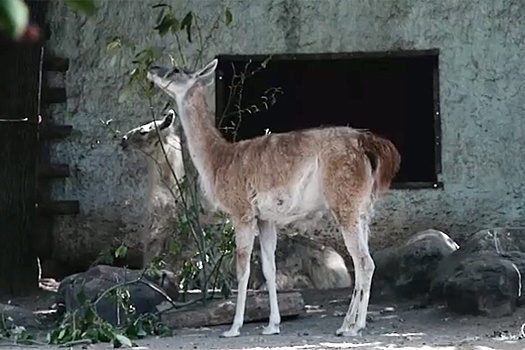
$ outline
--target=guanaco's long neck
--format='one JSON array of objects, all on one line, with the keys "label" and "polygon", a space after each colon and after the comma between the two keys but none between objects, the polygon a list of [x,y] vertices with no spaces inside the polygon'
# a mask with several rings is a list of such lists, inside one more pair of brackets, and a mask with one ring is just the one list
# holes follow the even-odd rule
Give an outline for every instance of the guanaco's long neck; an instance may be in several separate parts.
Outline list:
[{"label": "guanaco's long neck", "polygon": [[213,178],[213,165],[214,154],[222,149],[229,144],[222,136],[219,131],[215,126],[213,116],[208,112],[206,99],[203,87],[194,87],[188,94],[186,99],[179,104],[179,108],[182,124],[187,140],[190,155],[200,176],[210,179]]}]

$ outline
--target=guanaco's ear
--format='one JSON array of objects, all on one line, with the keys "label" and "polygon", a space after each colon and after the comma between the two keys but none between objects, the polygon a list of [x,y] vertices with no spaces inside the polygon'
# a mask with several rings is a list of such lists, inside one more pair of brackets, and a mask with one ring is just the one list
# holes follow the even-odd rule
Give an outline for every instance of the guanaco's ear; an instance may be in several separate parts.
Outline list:
[{"label": "guanaco's ear", "polygon": [[172,125],[175,118],[175,113],[173,109],[170,109],[164,118],[159,126],[160,131],[161,130],[166,128]]},{"label": "guanaco's ear", "polygon": [[200,79],[204,78],[204,79],[208,78],[214,73],[216,68],[218,64],[218,60],[217,59],[213,59],[211,62],[206,65],[206,66],[196,73],[196,76]]}]

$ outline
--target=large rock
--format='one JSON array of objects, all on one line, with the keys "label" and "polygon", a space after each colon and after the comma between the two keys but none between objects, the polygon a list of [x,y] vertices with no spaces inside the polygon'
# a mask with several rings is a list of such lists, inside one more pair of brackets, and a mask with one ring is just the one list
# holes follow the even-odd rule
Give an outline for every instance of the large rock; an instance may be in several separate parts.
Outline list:
[{"label": "large rock", "polygon": [[372,293],[376,296],[385,296],[393,291],[397,296],[409,298],[428,293],[434,272],[441,261],[446,257],[458,249],[460,247],[447,235],[439,230],[429,229],[417,233],[412,236],[405,242],[401,245],[396,247],[390,247],[373,254],[373,258],[375,262],[376,268],[373,281],[373,289]]},{"label": "large rock", "polygon": [[[58,291],[57,302],[65,305],[67,311],[73,311],[83,306],[78,299],[79,292],[83,292],[87,301],[93,301],[100,296],[103,292],[116,285],[136,280],[140,277],[172,297],[176,297],[175,290],[170,284],[171,279],[169,273],[157,279],[144,275],[142,270],[133,270],[103,265],[99,265],[89,269],[88,271],[69,276],[61,282]],[[137,314],[143,314],[157,312],[157,306],[166,301],[166,298],[148,285],[143,283],[133,283],[122,286],[129,291],[130,297],[130,302],[135,308]],[[118,323],[116,306],[114,297],[107,297],[102,299],[96,306],[96,310],[100,317],[115,325]],[[124,310],[120,309],[122,315]]]},{"label": "large rock", "polygon": [[496,228],[478,231],[474,234],[455,252],[442,261],[438,267],[434,278],[431,284],[431,300],[436,301],[444,300],[450,310],[462,313],[485,315],[491,317],[498,317],[511,314],[523,301],[523,275],[525,271],[525,229],[517,228]]},{"label": "large rock", "polygon": [[30,310],[20,307],[12,305],[4,304],[0,304],[0,314],[5,327],[16,326],[20,327],[22,326],[28,329],[34,329],[42,327],[42,323],[38,319],[36,315]]},{"label": "large rock", "polygon": [[[329,289],[338,288],[350,288],[352,285],[352,279],[342,256],[335,251],[332,247],[326,246],[311,239],[303,236],[282,234],[278,236],[278,240],[275,257],[276,261],[276,270],[277,290],[282,291],[291,290],[301,288]],[[252,268],[250,282],[250,288],[254,289],[265,290],[266,288],[260,257],[260,246],[257,238],[254,245],[254,250],[252,258]]]},{"label": "large rock", "polygon": [[443,285],[443,294],[449,310],[461,313],[485,315],[491,317],[499,317],[512,314],[517,306],[523,302],[522,276],[525,271],[525,253],[515,251],[504,254],[488,251],[481,251],[466,256],[459,263]]},{"label": "large rock", "polygon": [[525,228],[497,228],[493,229],[487,229],[481,230],[473,234],[467,241],[462,244],[460,249],[450,255],[439,264],[431,284],[431,295],[432,299],[440,299],[443,295],[444,290],[443,287],[445,283],[460,265],[463,260],[470,256],[479,252],[488,252],[503,253],[513,251],[525,252]]}]

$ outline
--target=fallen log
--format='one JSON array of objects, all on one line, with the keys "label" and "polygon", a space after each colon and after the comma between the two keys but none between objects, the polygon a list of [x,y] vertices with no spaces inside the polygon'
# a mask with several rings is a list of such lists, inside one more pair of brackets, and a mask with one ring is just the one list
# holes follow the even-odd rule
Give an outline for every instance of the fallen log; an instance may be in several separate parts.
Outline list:
[{"label": "fallen log", "polygon": [[[205,306],[201,305],[188,309],[171,310],[162,314],[162,323],[173,329],[182,328],[194,328],[198,327],[231,324],[234,318],[236,297],[234,297],[224,300],[210,302]],[[269,320],[269,300],[267,292],[255,292],[257,293],[248,294],[246,304],[245,323]],[[281,317],[285,317],[300,316],[303,312],[305,307],[302,295],[296,291],[278,293],[278,300]]]}]

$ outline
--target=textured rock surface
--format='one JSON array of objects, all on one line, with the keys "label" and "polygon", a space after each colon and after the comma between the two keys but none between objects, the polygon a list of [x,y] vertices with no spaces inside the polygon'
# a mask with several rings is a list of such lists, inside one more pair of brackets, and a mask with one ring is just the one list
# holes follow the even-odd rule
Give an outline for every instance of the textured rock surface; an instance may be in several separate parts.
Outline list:
[{"label": "textured rock surface", "polygon": [[[136,280],[142,276],[142,270],[133,270],[103,265],[99,265],[92,268],[85,272],[69,276],[61,282],[58,291],[57,302],[65,305],[67,311],[71,311],[77,309],[81,304],[78,298],[79,293],[83,292],[87,301],[93,301],[101,295],[106,290],[116,285]],[[134,283],[123,286],[130,292],[130,302],[135,307],[137,315],[148,313],[152,313],[157,311],[156,306],[161,304],[166,301],[165,297],[144,283]],[[104,319],[113,324],[117,324],[117,315],[115,301],[114,297],[104,297],[96,306],[98,314]],[[165,280],[163,284],[155,284],[155,281],[144,277],[143,279],[153,284],[158,288],[162,290],[173,298],[176,298],[176,291],[168,284],[170,280]]]},{"label": "textured rock surface", "polygon": [[[352,279],[342,256],[336,252],[333,248],[326,246],[304,237],[281,235],[278,239],[276,254],[276,269],[277,289],[280,291],[302,288],[330,289],[339,288],[348,288],[352,286]],[[252,262],[253,269],[251,274],[250,285],[252,289],[265,289],[265,282],[260,259],[260,249],[257,237],[255,244]]]},{"label": "textured rock surface", "polygon": [[[524,162],[517,161],[523,154],[524,77],[525,61],[520,59],[525,48],[524,27],[525,6],[521,1],[449,0],[434,2],[410,0],[336,1],[262,0],[255,2],[231,0],[225,2],[235,16],[232,27],[215,34],[205,60],[217,54],[371,51],[439,48],[442,161],[442,179],[445,189],[409,190],[393,190],[378,208],[371,238],[372,247],[382,248],[403,240],[407,234],[432,226],[454,234],[453,238],[458,241],[466,234],[487,225],[523,225],[523,200],[525,192]],[[56,182],[53,195],[57,199],[79,199],[81,212],[78,216],[59,217],[55,230],[55,257],[63,262],[86,264],[100,252],[100,248],[117,241],[138,247],[137,234],[144,208],[145,164],[136,156],[127,156],[118,150],[112,134],[100,121],[112,119],[114,129],[126,130],[149,118],[147,103],[124,91],[125,74],[130,70],[133,53],[128,49],[108,52],[105,45],[116,36],[135,42],[140,50],[152,46],[172,52],[177,43],[169,35],[161,39],[151,31],[156,16],[151,10],[152,1],[130,1],[124,7],[120,1],[99,1],[99,12],[91,19],[74,14],[59,1],[52,1],[48,16],[53,34],[47,46],[50,52],[71,59],[70,69],[65,76],[48,76],[53,85],[67,87],[68,103],[54,107],[52,116],[57,122],[73,124],[74,134],[53,149],[53,161],[71,164],[72,177]],[[331,221],[323,220],[307,231],[325,244],[335,243],[339,252],[345,254],[345,247]],[[217,12],[221,0],[211,0],[193,5],[188,1],[169,1],[177,13],[192,8],[204,19]],[[154,101],[167,101],[159,91],[154,91]],[[187,50],[194,53],[197,47],[190,45]]]},{"label": "textured rock surface", "polygon": [[[37,328],[42,327],[42,324],[31,310],[16,306],[3,304],[0,303],[0,314],[2,318],[2,322],[8,327],[10,325],[28,328]],[[10,317],[10,323],[7,321]]]},{"label": "textured rock surface", "polygon": [[491,317],[499,317],[512,314],[517,306],[523,302],[523,282],[522,277],[525,272],[525,253],[515,251],[503,254],[489,251],[483,251],[469,254],[456,265],[453,273],[449,275],[443,285],[443,296],[449,309],[457,312],[471,314],[479,314]]},{"label": "textured rock surface", "polygon": [[496,228],[483,230],[472,235],[459,249],[442,261],[436,270],[435,277],[431,284],[431,300],[444,300],[450,309],[462,313],[481,314],[493,317],[498,317],[511,314],[523,300],[523,275],[525,271],[525,228]]},{"label": "textured rock surface", "polygon": [[399,296],[410,298],[428,293],[432,279],[436,269],[441,261],[446,257],[458,249],[459,247],[449,236],[442,232],[433,229],[429,229],[413,235],[405,242],[399,246],[394,247],[390,247],[375,253],[373,257],[376,265],[373,282],[373,293],[377,295],[387,294],[391,289]]},{"label": "textured rock surface", "polygon": [[440,299],[443,295],[443,288],[446,281],[455,274],[457,268],[461,265],[464,260],[473,256],[480,252],[493,252],[497,254],[503,254],[516,251],[525,253],[525,228],[495,228],[481,230],[475,233],[455,252],[441,262],[436,271],[435,276],[431,284],[431,295],[433,299]]}]

